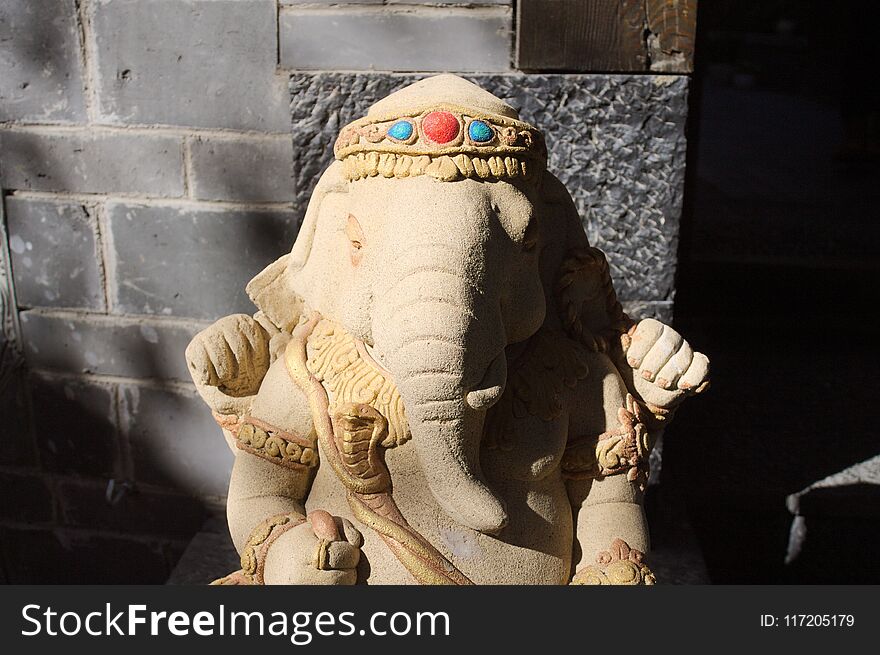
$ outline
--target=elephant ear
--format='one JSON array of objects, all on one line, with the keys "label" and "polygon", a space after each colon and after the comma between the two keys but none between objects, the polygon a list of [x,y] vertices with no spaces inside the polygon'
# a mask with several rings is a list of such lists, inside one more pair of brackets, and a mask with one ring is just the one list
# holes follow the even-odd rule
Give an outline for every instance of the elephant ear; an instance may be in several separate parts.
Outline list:
[{"label": "elephant ear", "polygon": [[335,161],[322,175],[312,195],[304,218],[291,252],[283,256],[268,266],[248,283],[246,291],[256,307],[266,315],[270,321],[283,331],[292,330],[296,325],[303,311],[303,298],[294,288],[293,279],[294,274],[305,265],[311,252],[321,203],[328,194],[345,190],[346,182],[342,174],[341,162]]},{"label": "elephant ear", "polygon": [[293,246],[288,264],[291,273],[295,273],[304,267],[311,253],[314,238],[317,228],[321,205],[328,194],[345,192],[349,183],[344,176],[342,162],[334,161],[321,176],[311,196],[307,210],[296,240]]},{"label": "elephant ear", "polygon": [[283,256],[268,266],[250,281],[246,287],[246,292],[256,307],[276,326],[283,331],[290,331],[295,327],[302,312],[302,299],[293,291],[290,281],[289,265],[290,254]]},{"label": "elephant ear", "polygon": [[615,292],[607,259],[602,251],[590,245],[571,196],[560,181],[550,173],[546,173],[542,189],[551,217],[564,231],[563,246],[557,250],[557,262],[552,283],[552,293],[555,298],[562,327],[569,337],[580,342],[593,351],[606,352],[619,342],[619,337],[633,325],[633,321],[625,314]]}]

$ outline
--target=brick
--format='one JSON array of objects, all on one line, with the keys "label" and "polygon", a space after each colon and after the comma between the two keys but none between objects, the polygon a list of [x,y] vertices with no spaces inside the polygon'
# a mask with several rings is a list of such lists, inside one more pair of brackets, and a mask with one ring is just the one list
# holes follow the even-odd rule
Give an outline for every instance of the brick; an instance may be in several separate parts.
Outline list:
[{"label": "brick", "polygon": [[162,584],[169,573],[165,544],[158,541],[147,541],[118,537],[102,536],[70,530],[17,529],[1,528],[0,543],[9,582],[13,584]]},{"label": "brick", "polygon": [[0,463],[8,465],[33,465],[35,461],[35,449],[28,411],[24,367],[20,366],[12,372],[4,387],[0,388],[0,415],[3,421],[2,439],[0,437]]},{"label": "brick", "polygon": [[109,478],[119,475],[121,469],[120,452],[115,416],[115,399],[113,387],[106,385],[98,385],[78,380],[53,378],[34,374],[28,380],[33,408],[35,436],[43,468],[55,472],[67,472]]},{"label": "brick", "polygon": [[477,6],[500,5],[510,6],[513,0],[459,0],[455,1],[441,0],[325,0],[280,0],[279,4],[294,6],[311,5],[315,6],[326,5],[352,4],[391,5],[397,4],[410,5],[451,6]]},{"label": "brick", "polygon": [[62,191],[78,193],[134,193],[163,197],[178,197],[184,195],[182,141],[177,137],[88,130],[36,131],[2,130],[0,134],[0,186],[7,190]]},{"label": "brick", "polygon": [[304,70],[324,70],[497,71],[509,71],[511,18],[508,9],[427,8],[416,10],[394,10],[352,7],[325,9],[282,9],[279,20],[280,60],[283,67]]},{"label": "brick", "polygon": [[6,202],[9,242],[18,307],[62,307],[91,309],[101,311],[105,310],[103,281],[99,267],[101,256],[99,251],[96,221],[90,209],[77,203],[53,202],[15,197],[8,197]]},{"label": "brick", "polygon": [[53,500],[51,491],[43,476],[34,473],[22,472],[0,471],[0,497],[4,501],[0,505],[0,519],[9,521],[33,523],[43,523],[50,522],[53,518]]},{"label": "brick", "polygon": [[193,196],[199,199],[247,202],[288,202],[294,200],[292,172],[293,148],[291,138],[286,136],[276,140],[238,140],[198,138],[191,142],[191,167],[190,182]]},{"label": "brick", "polygon": [[121,389],[120,413],[130,442],[136,481],[158,485],[199,496],[226,496],[233,456],[208,408],[194,390],[182,391],[155,388],[142,385],[123,385]]},{"label": "brick", "polygon": [[185,495],[147,491],[135,488],[116,496],[112,502],[107,499],[107,481],[94,481],[66,480],[55,485],[63,524],[74,527],[92,528],[132,534],[145,534],[173,538],[190,539],[201,527],[208,515],[201,501]]},{"label": "brick", "polygon": [[246,283],[265,266],[290,250],[299,225],[290,211],[240,211],[195,208],[191,206],[150,206],[110,203],[107,207],[112,247],[110,287],[116,310],[127,313],[153,313],[213,320],[227,314],[239,312],[251,313],[255,310],[244,290]]},{"label": "brick", "polygon": [[190,380],[184,359],[184,351],[192,336],[204,326],[195,324],[184,324],[174,321],[151,320],[94,315],[50,314],[31,310],[20,312],[25,358],[30,367],[74,373],[92,373],[106,375],[145,378]]},{"label": "brick", "polygon": [[[518,108],[523,118],[545,132],[549,151],[549,170],[563,182],[573,198],[590,241],[607,253],[618,295],[625,301],[672,301],[685,166],[684,124],[687,113],[688,80],[682,76],[613,75],[543,75],[518,73],[506,75],[470,75],[466,77]],[[364,115],[372,103],[424,76],[420,75],[373,73],[298,73],[291,76],[291,107],[293,128],[295,192],[294,211],[297,218],[303,217],[312,188],[333,157],[332,146],[342,125]]]},{"label": "brick", "polygon": [[126,123],[157,124],[283,132],[288,130],[284,80],[276,74],[276,5],[274,0],[186,0],[179,2],[154,2],[149,0],[101,1],[95,3],[92,24],[96,40],[99,110],[103,120]]},{"label": "brick", "polygon": [[[343,4],[338,0],[280,0],[279,5],[290,5],[295,6],[300,5],[310,5],[314,6],[325,5],[334,5]],[[385,0],[345,0],[344,4],[364,4],[381,5],[385,3]]]},{"label": "brick", "polygon": [[473,7],[497,5],[501,5],[508,6],[512,5],[513,0],[460,0],[456,1],[442,0],[384,0],[384,4],[391,5],[401,4],[406,5],[452,6],[464,6]]},{"label": "brick", "polygon": [[0,122],[13,120],[37,122],[54,121],[86,121],[75,4],[74,0],[28,0],[24,2],[0,2],[0,67],[3,71],[0,81]]}]

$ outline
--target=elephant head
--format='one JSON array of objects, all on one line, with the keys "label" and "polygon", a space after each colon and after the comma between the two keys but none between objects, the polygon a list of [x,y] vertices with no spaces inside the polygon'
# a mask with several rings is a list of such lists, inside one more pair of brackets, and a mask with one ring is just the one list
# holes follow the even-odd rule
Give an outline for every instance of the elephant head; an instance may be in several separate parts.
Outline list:
[{"label": "elephant head", "polygon": [[541,192],[546,154],[541,135],[503,102],[462,78],[446,75],[417,82],[374,105],[365,117],[343,128],[335,147],[336,160],[323,175],[314,192],[301,230],[280,279],[304,307],[335,321],[365,343],[374,358],[392,374],[404,401],[414,447],[432,493],[445,512],[457,522],[482,532],[497,533],[507,522],[505,505],[489,487],[481,474],[479,455],[486,411],[504,391],[507,374],[506,348],[531,336],[542,326],[546,316],[544,243],[559,226],[543,225]]}]

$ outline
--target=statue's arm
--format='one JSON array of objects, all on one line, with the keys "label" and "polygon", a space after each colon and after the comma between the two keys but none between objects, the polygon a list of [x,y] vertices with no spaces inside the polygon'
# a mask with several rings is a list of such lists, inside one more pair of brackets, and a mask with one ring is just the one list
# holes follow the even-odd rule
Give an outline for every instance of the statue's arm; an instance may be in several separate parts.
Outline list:
[{"label": "statue's arm", "polygon": [[362,537],[356,528],[346,519],[335,517],[320,509],[306,514],[305,503],[313,478],[313,469],[291,469],[271,460],[247,451],[239,451],[236,456],[227,498],[227,515],[230,533],[236,548],[241,556],[242,570],[233,576],[244,576],[249,584],[352,584],[356,582]]},{"label": "statue's arm", "polygon": [[[576,523],[576,543],[572,571],[574,584],[652,584],[654,580],[647,566],[646,554],[650,551],[649,533],[643,507],[643,494],[638,482],[628,480],[626,474],[618,474],[587,480],[570,480],[567,485]],[[619,553],[622,548],[626,550],[626,554]]]},{"label": "statue's arm", "polygon": [[268,517],[289,513],[302,518],[306,517],[305,502],[311,485],[312,477],[311,472],[291,470],[246,451],[237,449],[227,496],[227,516],[230,534],[237,551],[241,553],[255,528]]},{"label": "statue's arm", "polygon": [[575,387],[569,429],[569,442],[563,458],[563,472],[575,522],[575,544],[572,570],[574,583],[631,584],[653,583],[653,578],[641,560],[649,549],[649,535],[643,507],[648,442],[634,410],[632,397],[612,360],[605,353],[594,353],[590,355],[588,376]]},{"label": "statue's arm", "polygon": [[259,391],[253,398],[246,412],[233,427],[233,440],[235,456],[227,503],[227,512],[231,535],[239,551],[256,525],[268,517],[286,512],[305,517],[305,505],[318,464],[318,452],[313,433],[312,419],[307,400],[300,389],[290,378],[283,358],[276,358],[265,374]]},{"label": "statue's arm", "polygon": [[308,402],[299,387],[292,382],[283,357],[279,357],[291,335],[258,312],[257,316],[235,315],[221,319],[195,337],[187,349],[187,361],[198,391],[212,411],[235,455],[227,500],[227,517],[232,540],[242,559],[242,570],[224,578],[222,583],[271,584],[354,584],[362,537],[350,522],[319,510],[306,514],[305,505],[319,461]]},{"label": "statue's arm", "polygon": [[227,515],[232,538],[242,557],[243,570],[256,582],[270,584],[353,584],[356,580],[362,537],[350,522],[320,510],[306,514],[305,505],[320,462],[309,404],[301,389],[291,380],[283,357],[276,359],[270,367],[250,408],[237,431],[237,452],[227,499]]},{"label": "statue's arm", "polygon": [[648,531],[643,509],[643,492],[647,479],[649,453],[682,400],[708,387],[709,362],[706,357],[693,349],[675,330],[653,319],[645,319],[621,335],[619,345],[611,342],[607,352],[596,351],[589,354],[589,375],[577,385],[573,399],[568,442],[562,464],[576,521],[577,556],[574,565],[574,582],[597,582],[611,584],[653,583],[653,577],[644,560],[649,548]]}]

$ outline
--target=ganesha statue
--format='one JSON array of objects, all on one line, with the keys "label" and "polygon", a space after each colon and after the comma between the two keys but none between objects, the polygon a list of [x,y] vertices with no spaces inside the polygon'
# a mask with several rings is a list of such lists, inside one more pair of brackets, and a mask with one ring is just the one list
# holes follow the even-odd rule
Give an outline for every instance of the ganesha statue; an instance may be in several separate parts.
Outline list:
[{"label": "ganesha statue", "polygon": [[682,401],[708,385],[708,361],[671,328],[653,319],[631,321],[617,300],[604,254],[589,244],[570,194],[547,169],[543,135],[497,97],[456,76],[440,75],[414,83],[376,103],[365,116],[342,128],[334,147],[335,160],[319,178],[293,249],[250,281],[247,290],[258,312],[224,317],[194,337],[185,354],[193,378],[235,454],[227,501],[229,530],[242,567],[216,582],[223,584],[654,584],[643,501],[650,451]]}]

